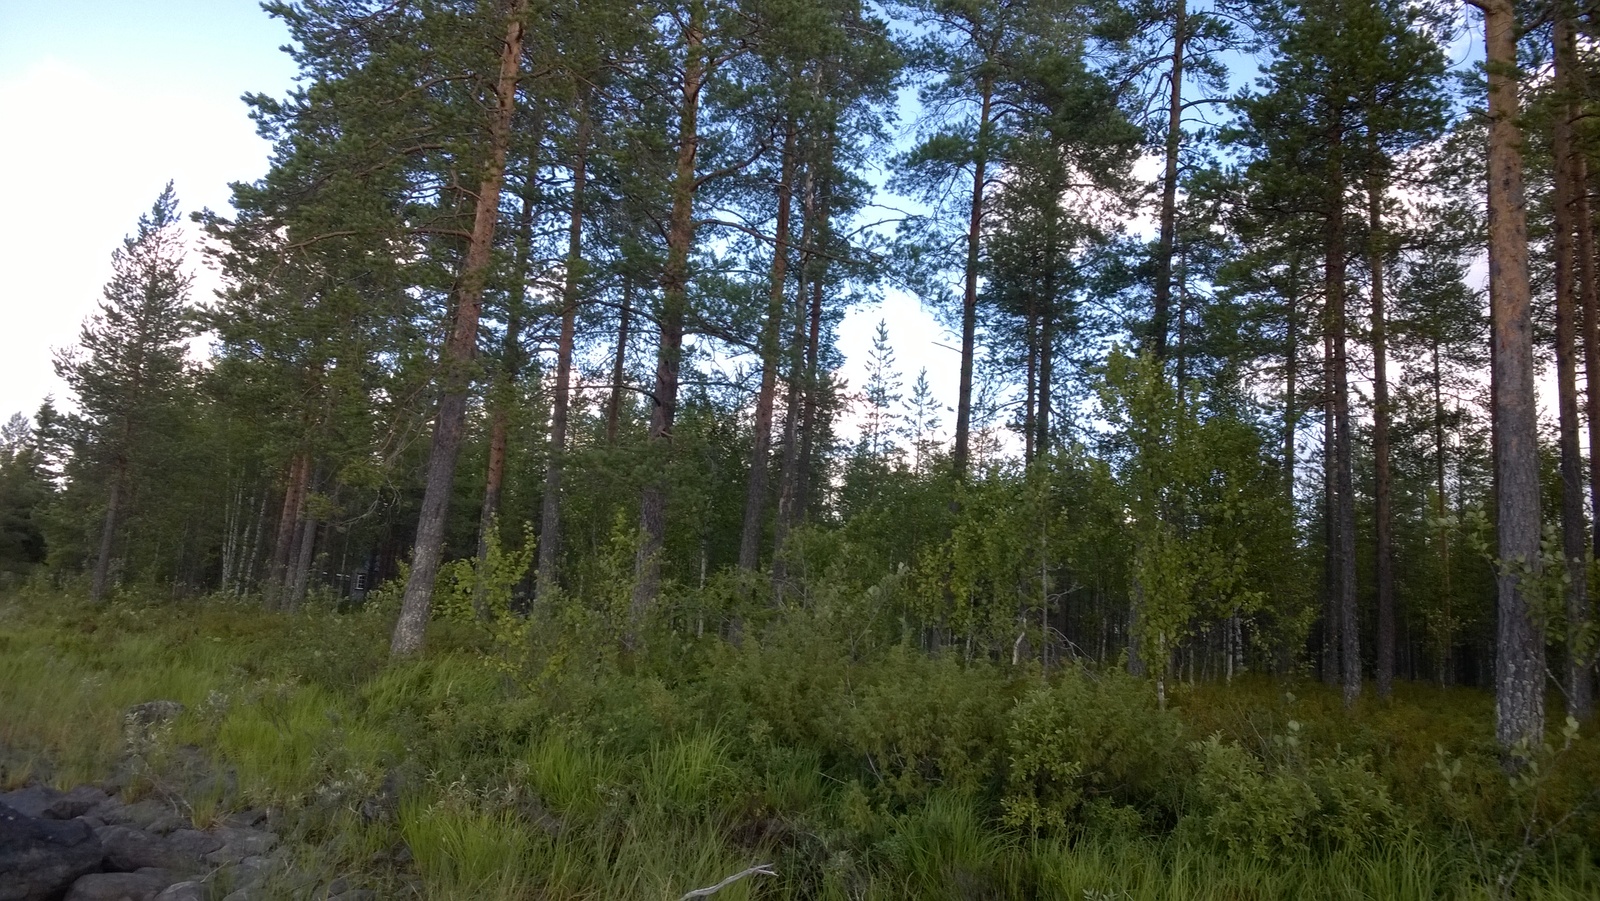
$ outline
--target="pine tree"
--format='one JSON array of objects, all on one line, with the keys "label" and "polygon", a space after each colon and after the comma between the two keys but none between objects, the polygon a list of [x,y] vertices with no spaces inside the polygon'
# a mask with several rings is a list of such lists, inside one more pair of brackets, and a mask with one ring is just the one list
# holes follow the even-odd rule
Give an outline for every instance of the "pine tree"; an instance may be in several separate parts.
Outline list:
[{"label": "pine tree", "polygon": [[192,278],[184,269],[184,247],[173,186],[170,181],[112,258],[113,271],[97,313],[84,322],[77,347],[57,354],[55,369],[76,395],[79,410],[75,420],[87,459],[105,471],[105,509],[89,588],[92,601],[105,598],[119,526],[136,468],[148,462],[188,381],[185,369],[185,340],[192,332],[187,300]]}]

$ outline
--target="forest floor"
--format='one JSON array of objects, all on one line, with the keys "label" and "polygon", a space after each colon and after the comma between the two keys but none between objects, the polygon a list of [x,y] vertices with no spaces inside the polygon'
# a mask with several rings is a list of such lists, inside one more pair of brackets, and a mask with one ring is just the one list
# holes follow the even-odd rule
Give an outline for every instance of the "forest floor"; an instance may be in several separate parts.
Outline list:
[{"label": "forest floor", "polygon": [[[966,662],[889,644],[868,650],[819,622],[774,623],[739,645],[662,630],[646,635],[645,651],[625,656],[596,620],[558,616],[549,622],[435,623],[426,655],[399,663],[387,660],[388,614],[314,609],[285,616],[236,600],[159,601],[129,596],[97,608],[73,595],[33,589],[0,597],[0,792],[39,782],[65,789],[113,779],[124,801],[173,796],[198,830],[243,811],[265,811],[284,843],[281,897],[317,897],[331,885],[371,889],[377,898],[676,899],[744,872],[716,898],[1166,899],[1600,897],[1600,752],[1592,728],[1552,728],[1548,746],[1528,750],[1518,776],[1506,777],[1493,746],[1492,699],[1482,692],[1402,683],[1388,703],[1366,698],[1351,712],[1318,683],[1257,677],[1175,688],[1169,710],[1156,709],[1150,685],[1115,673]],[[132,706],[160,699],[184,705],[178,718],[132,747],[122,720]]]}]

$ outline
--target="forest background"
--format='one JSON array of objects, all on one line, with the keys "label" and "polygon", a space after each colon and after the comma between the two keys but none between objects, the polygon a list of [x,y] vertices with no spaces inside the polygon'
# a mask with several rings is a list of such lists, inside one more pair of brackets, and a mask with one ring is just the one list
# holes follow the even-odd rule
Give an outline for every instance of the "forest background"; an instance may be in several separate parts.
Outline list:
[{"label": "forest background", "polygon": [[[1493,689],[1494,715],[1461,718],[1458,752],[1496,761],[1474,790],[1480,813],[1524,790],[1526,829],[1491,842],[1502,856],[1465,878],[1515,881],[1527,859],[1596,828],[1574,744],[1594,713],[1593,511],[1600,483],[1600,321],[1591,193],[1594,10],[1578,3],[1438,5],[1371,0],[1225,2],[599,3],[322,3],[264,4],[288,28],[296,87],[244,99],[272,154],[267,173],[194,217],[221,290],[198,297],[177,198],[169,184],[114,255],[100,310],[54,361],[73,401],[10,420],[0,455],[0,561],[11,585],[127,601],[258,607],[281,619],[342,613],[352,636],[384,620],[395,659],[414,659],[442,621],[543,705],[522,729],[573,714],[551,689],[574,659],[599,661],[588,688],[647,678],[670,692],[734,693],[754,735],[808,752],[882,817],[950,801],[999,835],[1153,834],[1234,842],[1232,831],[1301,834],[1305,850],[1368,846],[1379,819],[1438,828],[1455,779],[1445,742],[1435,748],[1443,787],[1406,799],[1388,739],[1336,740],[1302,760],[1290,717],[1256,748],[1206,731],[1112,764],[1085,734],[1087,715],[1151,736],[1216,722],[1184,701],[1254,673],[1337,689],[1336,736],[1391,706],[1399,683]],[[956,336],[932,376],[896,365],[898,320],[874,330],[855,384],[842,378],[840,322],[888,293],[919,298]],[[889,692],[984,690],[1014,702],[993,710],[879,697],[882,735],[823,721],[860,697],[813,670],[828,660]],[[1469,27],[1487,36],[1485,66],[1466,66]],[[1544,368],[1555,409],[1541,421],[1534,384]],[[1592,878],[1592,853],[1548,884]],[[1191,792],[1151,774],[1193,771]]]}]

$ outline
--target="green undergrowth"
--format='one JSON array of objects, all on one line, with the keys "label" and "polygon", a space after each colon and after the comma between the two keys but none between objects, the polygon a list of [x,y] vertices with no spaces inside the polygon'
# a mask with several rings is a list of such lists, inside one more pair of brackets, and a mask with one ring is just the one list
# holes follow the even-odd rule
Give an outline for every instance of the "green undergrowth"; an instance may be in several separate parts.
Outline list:
[{"label": "green undergrowth", "polygon": [[[1053,673],[862,641],[825,617],[798,613],[779,623],[748,623],[737,646],[697,628],[654,626],[633,654],[619,652],[608,614],[565,609],[492,628],[440,620],[421,659],[388,661],[389,615],[311,610],[286,617],[237,601],[143,603],[132,597],[99,608],[54,593],[0,597],[0,789],[40,778],[68,787],[137,763],[128,794],[168,790],[186,748],[228,773],[185,798],[198,823],[247,805],[279,810],[302,867],[320,877],[348,876],[388,897],[479,899],[673,899],[761,863],[773,868],[724,887],[718,899],[955,899],[1588,898],[1600,895],[1600,754],[1590,731],[1553,724],[1547,746],[1525,749],[1519,775],[1506,777],[1493,742],[1491,700],[1479,692],[1402,684],[1388,703],[1366,698],[1350,712],[1322,685],[1257,678],[1172,689],[1169,710],[1157,709],[1152,685],[1117,673],[1069,666]],[[121,719],[128,706],[155,698],[181,701],[187,712],[150,741],[130,743]]]}]

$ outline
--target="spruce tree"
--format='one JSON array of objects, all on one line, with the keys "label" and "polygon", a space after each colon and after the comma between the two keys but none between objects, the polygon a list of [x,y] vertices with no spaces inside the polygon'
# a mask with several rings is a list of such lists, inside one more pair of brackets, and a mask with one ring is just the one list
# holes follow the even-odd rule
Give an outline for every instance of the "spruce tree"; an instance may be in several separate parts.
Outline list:
[{"label": "spruce tree", "polygon": [[136,468],[151,461],[153,449],[189,380],[185,371],[186,341],[192,331],[187,301],[192,278],[184,269],[184,246],[173,185],[170,181],[112,258],[113,278],[106,284],[98,312],[83,323],[77,347],[57,353],[55,369],[75,394],[79,411],[73,419],[82,441],[83,462],[97,466],[104,474],[105,506],[90,584],[90,598],[97,602],[105,597],[119,527]]}]

